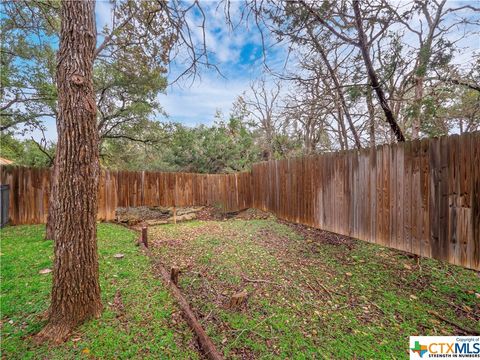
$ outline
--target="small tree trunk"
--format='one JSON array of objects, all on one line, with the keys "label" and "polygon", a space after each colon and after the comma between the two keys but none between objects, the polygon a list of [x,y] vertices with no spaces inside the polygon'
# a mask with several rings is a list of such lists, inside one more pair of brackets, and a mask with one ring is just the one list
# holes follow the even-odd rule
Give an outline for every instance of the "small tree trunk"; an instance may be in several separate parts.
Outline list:
[{"label": "small tree trunk", "polygon": [[[342,150],[347,150],[349,149],[348,142],[348,138],[346,130],[345,125],[342,107],[338,101],[337,102],[338,92],[335,96],[335,103],[338,116],[338,120],[340,131],[341,131],[340,136],[342,139],[341,143]],[[342,145],[343,142],[344,145]]]},{"label": "small tree trunk", "polygon": [[92,77],[96,35],[94,10],[95,2],[91,0],[61,2],[61,27],[57,69],[58,107],[57,127],[58,141],[56,152],[56,174],[54,204],[54,241],[55,239],[53,283],[48,325],[37,335],[37,340],[43,341],[62,342],[67,338],[73,328],[87,319],[101,315],[102,307],[100,293],[96,236],[97,189],[99,172],[98,155],[98,135],[96,127],[96,108]]},{"label": "small tree trunk", "polygon": [[304,153],[305,151],[305,155],[310,155],[312,152],[313,147],[311,139],[312,136],[311,131],[311,127],[309,123],[307,122],[305,125],[304,146],[305,148]]},{"label": "small tree trunk", "polygon": [[341,117],[341,112],[338,112],[338,118],[337,125],[338,129],[337,129],[340,148],[342,151],[346,149],[344,143],[344,127],[342,127],[340,123],[344,121],[343,120]]},{"label": "small tree trunk", "polygon": [[353,136],[356,148],[361,150],[361,144],[360,139],[353,123],[345,98],[340,81],[338,78],[336,70],[333,68],[323,47],[316,37],[312,32],[309,27],[308,30],[310,36],[323,60],[335,85],[336,97],[336,101],[339,101],[343,109],[346,118],[349,125],[350,130]]},{"label": "small tree trunk", "polygon": [[421,126],[422,110],[423,88],[423,76],[417,75],[415,79],[415,96],[414,111],[414,115],[412,127],[412,139],[418,139],[420,131]]},{"label": "small tree trunk", "polygon": [[369,123],[369,143],[370,147],[374,148],[376,143],[375,136],[375,111],[373,103],[371,86],[368,86],[367,91],[366,98],[369,117],[370,122]]},{"label": "small tree trunk", "polygon": [[148,230],[147,226],[143,226],[141,230],[141,242],[147,249],[148,247]]},{"label": "small tree trunk", "polygon": [[372,63],[369,52],[369,47],[363,27],[360,9],[359,0],[353,0],[353,7],[355,15],[355,22],[358,34],[358,42],[367,71],[367,72],[371,86],[375,91],[379,101],[380,105],[384,112],[386,119],[390,126],[390,127],[398,142],[404,142],[405,138],[401,129],[398,124],[388,103],[384,92]]},{"label": "small tree trunk", "polygon": [[170,280],[177,286],[178,286],[178,282],[180,270],[177,266],[172,266],[170,276]]},{"label": "small tree trunk", "polygon": [[270,124],[270,119],[268,119],[265,126],[266,144],[265,143],[266,146],[264,154],[264,158],[267,162],[268,161],[272,159],[273,148],[272,150],[273,142],[273,137]]}]

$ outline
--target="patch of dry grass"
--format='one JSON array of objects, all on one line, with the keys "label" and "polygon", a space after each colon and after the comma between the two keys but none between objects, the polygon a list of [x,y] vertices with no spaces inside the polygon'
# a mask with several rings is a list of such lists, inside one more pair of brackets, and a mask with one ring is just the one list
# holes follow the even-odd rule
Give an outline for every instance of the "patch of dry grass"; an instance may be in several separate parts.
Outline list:
[{"label": "patch of dry grass", "polygon": [[[474,293],[480,291],[480,280],[475,272],[429,259],[422,259],[419,266],[413,258],[404,253],[330,233],[277,221],[273,218],[247,221],[235,218],[227,221],[195,222],[149,228],[154,255],[168,267],[174,265],[181,267],[180,287],[217,345],[227,357],[247,359],[252,358],[378,358],[379,354],[386,358],[408,357],[408,336],[413,335],[464,335],[462,328],[480,331],[480,304]],[[239,311],[230,310],[227,305],[232,294],[246,289],[249,295],[247,305]],[[432,310],[440,313],[457,327],[431,314]]]}]

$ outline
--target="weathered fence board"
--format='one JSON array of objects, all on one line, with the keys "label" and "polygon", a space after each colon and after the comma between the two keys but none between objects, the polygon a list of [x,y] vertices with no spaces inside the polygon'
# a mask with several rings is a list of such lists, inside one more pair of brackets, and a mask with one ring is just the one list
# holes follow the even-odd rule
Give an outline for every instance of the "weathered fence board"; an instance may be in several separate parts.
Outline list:
[{"label": "weathered fence board", "polygon": [[[114,220],[116,207],[156,206],[200,206],[204,205],[215,206],[224,211],[235,211],[251,207],[251,174],[247,172],[234,174],[217,174],[213,175],[184,173],[109,171],[102,171],[99,179],[98,198],[98,220]],[[0,172],[0,182],[11,186],[9,215],[11,225],[45,223],[47,218],[49,189],[50,189],[50,170],[33,168],[2,166]]]},{"label": "weathered fence board", "polygon": [[252,168],[253,190],[253,207],[274,213],[279,217],[289,221],[301,223],[424,256],[479,270],[480,242],[480,132],[382,146],[372,149],[258,163]]},{"label": "weathered fence board", "polygon": [[[300,158],[256,163],[251,172],[232,174],[203,174],[148,172],[102,171],[98,194],[99,205],[98,220],[113,220],[116,207],[142,206],[177,206],[206,205],[215,206],[225,211],[234,211],[251,207],[271,212],[283,219],[312,226],[427,257],[431,257],[480,271],[480,132],[387,145],[357,151],[330,153]],[[1,167],[0,181],[11,185],[10,216],[11,224],[25,224],[46,222],[50,179],[49,170],[17,167]]]}]

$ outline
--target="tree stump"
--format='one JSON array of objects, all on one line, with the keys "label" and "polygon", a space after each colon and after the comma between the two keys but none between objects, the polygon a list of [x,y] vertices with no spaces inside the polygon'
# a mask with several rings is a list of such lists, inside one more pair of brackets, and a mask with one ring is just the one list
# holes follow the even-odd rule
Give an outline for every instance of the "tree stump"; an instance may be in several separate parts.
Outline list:
[{"label": "tree stump", "polygon": [[246,290],[242,290],[242,291],[235,294],[231,296],[229,306],[230,309],[237,309],[241,308],[244,304],[246,304],[248,294]]},{"label": "tree stump", "polygon": [[178,285],[178,281],[180,270],[177,266],[174,266],[171,268],[170,279],[175,285]]}]

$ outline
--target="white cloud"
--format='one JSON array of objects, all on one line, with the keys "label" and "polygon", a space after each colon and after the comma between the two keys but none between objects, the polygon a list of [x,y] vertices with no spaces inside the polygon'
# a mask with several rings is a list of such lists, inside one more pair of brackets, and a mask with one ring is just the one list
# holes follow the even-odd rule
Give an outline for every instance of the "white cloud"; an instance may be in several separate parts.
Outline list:
[{"label": "white cloud", "polygon": [[[216,110],[221,110],[226,116],[230,112],[232,104],[236,97],[248,89],[251,81],[263,76],[269,78],[269,74],[265,72],[261,50],[261,33],[251,17],[246,24],[244,18],[240,23],[243,2],[231,1],[230,15],[233,21],[234,30],[231,30],[226,21],[223,5],[219,7],[217,1],[205,1],[200,2],[206,18],[205,36],[207,48],[211,56],[210,60],[217,65],[226,78],[220,77],[214,70],[202,69],[202,77],[189,87],[188,80],[184,82],[182,87],[176,84],[167,89],[167,95],[159,95],[159,100],[171,121],[178,121],[188,125],[208,124],[213,122]],[[275,40],[265,30],[266,50],[266,62],[273,71],[282,72],[283,67],[295,68],[296,58],[291,56],[285,65],[287,50],[286,44],[274,45]],[[97,29],[100,33],[104,26],[111,24],[111,5],[109,1],[97,1],[96,6]],[[465,63],[471,60],[471,53],[480,47],[479,41],[472,41],[471,37],[457,44],[465,50],[455,56],[454,63]],[[194,41],[198,45],[202,44],[203,38],[200,13],[188,15]],[[171,65],[170,82],[188,66],[186,54],[181,54]],[[405,39],[410,46],[415,47],[418,40],[400,25],[393,29],[407,34]],[[47,137],[53,140],[56,136],[55,121],[47,121]],[[418,26],[418,16],[411,20],[412,26]],[[409,2],[405,0],[405,4],[399,3],[402,8]],[[450,1],[449,6],[457,5]]]},{"label": "white cloud", "polygon": [[[263,60],[261,35],[256,24],[250,18],[248,22],[241,21],[242,2],[231,2],[230,13],[233,29],[227,23],[223,7],[213,2],[200,2],[205,15],[205,34],[200,26],[203,18],[198,14],[191,15],[188,20],[192,30],[195,43],[199,45],[203,45],[203,35],[209,53],[210,61],[216,65],[225,78],[218,75],[214,69],[202,69],[200,78],[191,85],[188,78],[182,82],[183,87],[175,84],[168,88],[166,95],[160,95],[159,100],[171,120],[181,122],[188,125],[209,124],[213,122],[216,111],[220,110],[223,114],[228,115],[236,97],[248,89],[250,82],[265,75]],[[267,62],[275,70],[281,69],[284,65],[286,50],[283,45],[266,49]],[[182,53],[171,65],[169,80],[173,81],[188,65],[188,61],[184,62],[187,57]],[[267,37],[266,42],[267,46],[272,46],[273,38]]]},{"label": "white cloud", "polygon": [[235,98],[248,88],[251,78],[247,77],[230,80],[226,79],[211,74],[202,78],[202,81],[198,81],[190,87],[185,87],[173,86],[166,95],[160,95],[159,100],[162,106],[169,116],[169,120],[183,123],[186,125],[193,126],[201,124],[211,124],[214,119],[215,111],[220,110],[223,114],[228,115],[230,111]]}]

